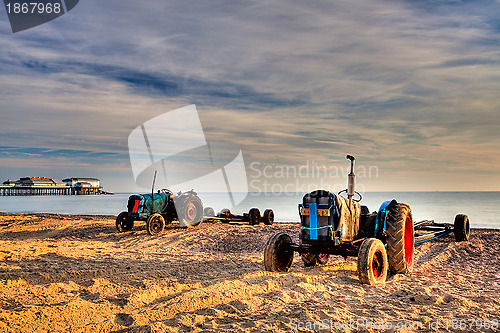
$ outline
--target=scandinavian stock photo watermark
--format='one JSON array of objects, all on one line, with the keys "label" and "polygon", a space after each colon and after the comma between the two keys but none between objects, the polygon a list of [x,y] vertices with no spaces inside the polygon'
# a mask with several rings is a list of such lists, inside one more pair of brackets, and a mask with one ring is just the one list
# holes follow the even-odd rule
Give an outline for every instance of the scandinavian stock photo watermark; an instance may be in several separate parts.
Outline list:
[{"label": "scandinavian stock photo watermark", "polygon": [[[249,164],[248,168],[249,188],[250,195],[256,196],[261,194],[278,196],[281,195],[287,195],[291,196],[297,193],[303,193],[321,189],[337,192],[345,188],[347,176],[351,170],[347,167],[343,167],[336,165],[322,165],[310,160],[298,165],[289,165],[267,164],[255,161]],[[361,166],[356,168],[357,188],[359,192],[365,192],[365,187],[362,180],[379,177],[379,170],[378,166]]]},{"label": "scandinavian stock photo watermark", "polygon": [[413,331],[418,330],[429,330],[434,331],[442,329],[445,330],[491,330],[497,330],[499,327],[499,319],[464,318],[444,319],[436,319],[425,322],[415,321],[389,321],[382,318],[375,318],[367,319],[359,318],[354,320],[338,321],[331,319],[324,319],[320,321],[301,321],[297,319],[290,319],[289,325],[291,329],[308,330],[320,331],[321,330],[409,330]]},{"label": "scandinavian stock photo watermark", "polygon": [[76,6],[80,0],[4,0],[4,4],[11,27],[13,33],[15,33],[30,29],[53,20],[61,16],[66,14]]},{"label": "scandinavian stock photo watermark", "polygon": [[[208,142],[195,104],[166,112],[146,121],[138,126],[129,134],[128,143],[130,161],[134,179],[137,185],[146,189],[151,188],[151,178],[158,189],[168,189],[174,192],[183,192],[195,190],[204,204],[209,206],[233,208],[243,201],[248,193],[248,184],[246,168],[241,149],[237,146],[216,142]],[[215,191],[220,195],[215,199],[207,194]],[[175,205],[176,211],[183,209],[182,204]]]}]

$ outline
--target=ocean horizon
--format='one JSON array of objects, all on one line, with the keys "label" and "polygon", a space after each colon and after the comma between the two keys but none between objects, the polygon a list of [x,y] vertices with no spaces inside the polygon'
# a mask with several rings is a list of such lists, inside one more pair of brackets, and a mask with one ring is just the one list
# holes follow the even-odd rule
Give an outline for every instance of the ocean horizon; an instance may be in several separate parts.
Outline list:
[{"label": "ocean horizon", "polygon": [[[500,192],[485,191],[458,192],[438,191],[430,192],[365,192],[360,203],[368,207],[370,211],[376,211],[383,201],[394,199],[410,205],[415,221],[426,220],[434,220],[438,222],[453,222],[456,214],[468,214],[472,228],[491,228],[500,229],[500,221],[497,214],[497,207],[500,200]],[[122,211],[126,210],[127,198],[133,193],[117,193],[113,195],[81,196],[0,196],[0,211],[10,213],[47,213],[85,215],[117,215]],[[270,208],[274,210],[276,222],[299,222],[298,205],[302,201],[303,193],[283,193],[279,194],[250,192],[240,204],[233,208],[219,206],[217,202],[223,202],[221,193],[200,193],[205,207],[210,206],[217,212],[224,208],[230,208],[233,213],[241,214],[254,207],[260,208],[261,213],[266,209]]]}]

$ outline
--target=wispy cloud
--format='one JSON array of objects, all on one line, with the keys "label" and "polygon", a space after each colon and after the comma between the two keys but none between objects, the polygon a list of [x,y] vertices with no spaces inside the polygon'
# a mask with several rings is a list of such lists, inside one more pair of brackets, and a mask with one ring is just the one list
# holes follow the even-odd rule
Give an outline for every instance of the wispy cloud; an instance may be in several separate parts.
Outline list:
[{"label": "wispy cloud", "polygon": [[[45,25],[13,35],[7,25],[1,23],[0,75],[1,143],[5,146],[25,148],[42,146],[41,158],[51,158],[49,151],[69,156],[82,152],[109,153],[108,160],[119,159],[127,154],[126,139],[131,130],[152,117],[191,103],[197,104],[207,139],[215,141],[231,141],[243,146],[247,159],[292,164],[311,159],[326,164],[349,151],[389,172],[410,176],[424,172],[428,175],[440,172],[469,177],[473,170],[497,174],[493,166],[500,163],[499,148],[500,71],[498,1],[422,1],[372,0],[327,2],[273,1],[236,2],[218,1],[151,1],[146,4],[126,3],[116,0],[97,4],[82,2],[68,14]],[[443,176],[441,186],[453,186],[454,179]],[[387,189],[394,185],[387,177]],[[485,188],[492,184],[480,183]]]},{"label": "wispy cloud", "polygon": [[305,100],[281,98],[270,92],[259,92],[251,86],[229,82],[203,80],[195,77],[187,77],[165,73],[155,73],[124,67],[91,63],[71,62],[41,62],[37,60],[26,60],[20,62],[20,66],[29,69],[28,75],[38,74],[55,75],[62,73],[69,75],[86,75],[125,84],[133,93],[149,96],[188,97],[195,103],[206,105],[218,105],[222,99],[225,104],[237,109],[246,108],[271,108],[294,107],[306,104]]}]

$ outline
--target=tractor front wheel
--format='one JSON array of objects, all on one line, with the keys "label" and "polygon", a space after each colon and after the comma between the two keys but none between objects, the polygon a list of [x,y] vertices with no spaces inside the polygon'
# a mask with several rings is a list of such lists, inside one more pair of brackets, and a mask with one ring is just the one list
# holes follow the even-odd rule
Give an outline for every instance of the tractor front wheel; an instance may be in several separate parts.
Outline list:
[{"label": "tractor front wheel", "polygon": [[291,237],[287,233],[283,232],[279,232],[269,238],[265,247],[264,256],[264,266],[267,271],[278,272],[285,272],[289,271],[293,261],[293,251],[291,247],[292,243]]},{"label": "tractor front wheel", "polygon": [[455,216],[454,225],[454,230],[455,238],[457,242],[466,241],[468,241],[470,236],[470,225],[469,220],[467,215],[463,214],[459,214]]},{"label": "tractor front wheel", "polygon": [[409,273],[413,270],[415,238],[414,235],[414,228],[411,210],[408,204],[398,203],[397,205],[388,209],[386,220],[387,234],[387,256],[388,258],[390,271],[395,274],[404,274]]},{"label": "tractor front wheel", "polygon": [[134,224],[134,220],[130,218],[129,219],[128,212],[124,211],[119,214],[116,219],[116,227],[119,232],[123,232],[128,231],[132,229]]},{"label": "tractor front wheel", "polygon": [[154,214],[149,216],[146,222],[147,230],[147,232],[151,235],[157,235],[161,233],[164,229],[165,225],[165,221],[162,215],[161,215],[157,213]]},{"label": "tractor front wheel", "polygon": [[386,250],[384,244],[379,239],[373,238],[367,238],[362,243],[358,253],[357,269],[360,282],[365,284],[374,285],[383,283],[386,281],[388,268],[388,259]]}]

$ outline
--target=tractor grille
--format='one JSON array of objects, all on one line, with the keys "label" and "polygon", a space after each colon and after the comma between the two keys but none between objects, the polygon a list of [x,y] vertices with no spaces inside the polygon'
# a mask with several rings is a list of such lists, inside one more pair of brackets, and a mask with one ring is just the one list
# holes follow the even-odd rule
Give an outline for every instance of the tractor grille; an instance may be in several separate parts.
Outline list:
[{"label": "tractor grille", "polygon": [[133,214],[139,213],[141,200],[142,200],[142,196],[138,195],[133,195],[129,197],[127,208],[129,213],[135,213]]}]

